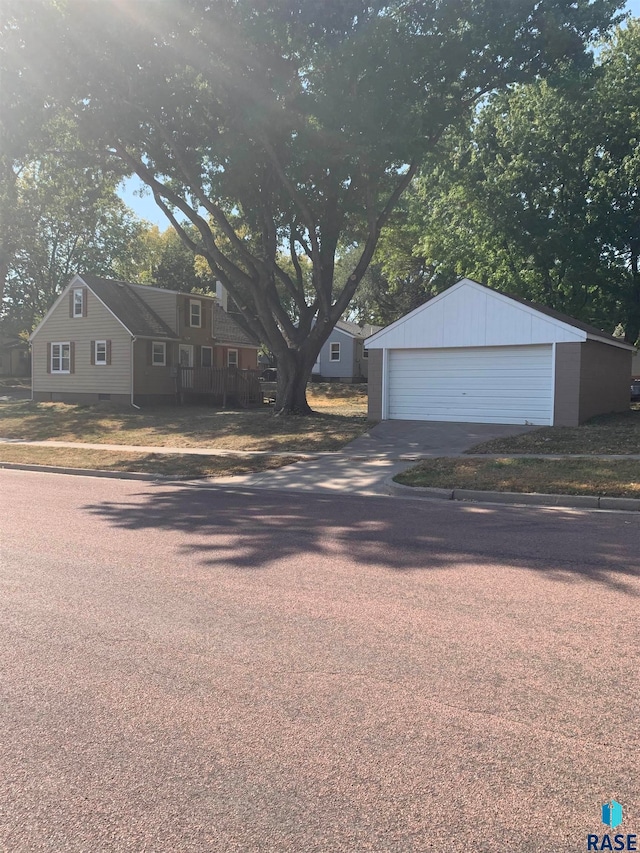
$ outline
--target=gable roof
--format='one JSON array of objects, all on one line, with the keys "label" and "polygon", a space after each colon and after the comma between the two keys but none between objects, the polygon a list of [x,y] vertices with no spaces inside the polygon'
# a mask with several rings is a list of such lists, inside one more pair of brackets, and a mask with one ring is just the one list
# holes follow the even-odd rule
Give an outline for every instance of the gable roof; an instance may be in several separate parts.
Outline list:
[{"label": "gable roof", "polygon": [[171,339],[176,340],[180,337],[161,319],[138,293],[139,289],[127,282],[99,277],[92,275],[80,276],[84,282],[127,329],[134,337]]},{"label": "gable roof", "polygon": [[356,338],[364,338],[368,337],[381,329],[382,327],[369,324],[364,324],[362,327],[357,324],[342,320],[338,320],[335,325],[336,328]]},{"label": "gable roof", "polygon": [[[479,302],[478,310],[488,301],[494,306],[493,313],[509,312],[512,319],[520,307],[520,317],[529,316],[526,325],[531,338],[530,343],[594,339],[620,348],[633,349],[630,345],[604,331],[555,310],[501,292],[468,278],[464,278],[449,288],[432,297],[420,306],[375,334],[367,341],[367,345],[374,343],[381,347],[412,346],[416,344],[398,343],[396,339],[403,336],[403,327],[412,331],[410,337],[415,337],[416,325],[424,322],[427,316],[435,310],[439,313],[447,312],[442,303],[449,302],[455,305],[462,299],[458,291],[467,289],[469,298]],[[449,342],[433,342],[431,346],[454,346],[483,345],[483,342],[469,343],[451,342],[452,333],[443,335]],[[443,313],[442,322],[446,328],[447,319]],[[425,319],[419,317],[425,311]],[[545,329],[548,336],[544,341]],[[514,326],[523,324],[514,322]],[[485,340],[484,345],[490,345]]]},{"label": "gable roof", "polygon": [[214,341],[217,344],[233,344],[238,346],[258,348],[257,342],[249,336],[239,324],[224,310],[220,304],[216,301],[213,308],[213,319]]}]

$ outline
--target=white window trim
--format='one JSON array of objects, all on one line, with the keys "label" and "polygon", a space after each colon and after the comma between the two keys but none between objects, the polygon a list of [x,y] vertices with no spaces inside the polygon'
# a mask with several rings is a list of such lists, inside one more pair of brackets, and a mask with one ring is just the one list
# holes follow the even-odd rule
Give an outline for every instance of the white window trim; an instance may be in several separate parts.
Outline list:
[{"label": "white window trim", "polygon": [[363,347],[362,354],[363,352],[363,357],[364,359],[368,359],[369,357],[369,350]]},{"label": "white window trim", "polygon": [[[227,366],[230,367],[232,366],[237,367],[239,366],[239,353],[238,349],[228,349],[227,354]],[[235,364],[231,364],[229,356],[235,352],[236,358]]]},{"label": "white window trim", "polygon": [[[340,342],[330,342],[330,348],[329,352],[330,356],[330,362],[340,362],[341,358],[341,346]],[[337,346],[337,358],[334,358],[334,352],[333,347]]]},{"label": "white window trim", "polygon": [[[202,304],[200,300],[190,300],[189,306],[190,316],[190,326],[196,328],[202,328]],[[196,305],[198,309],[198,321],[196,324],[193,320],[193,309]]]},{"label": "white window trim", "polygon": [[[51,342],[51,362],[50,369],[52,374],[70,374],[71,358],[71,344],[68,340],[67,342]],[[61,369],[54,369],[54,347],[68,347],[68,353],[69,369],[65,370]],[[62,349],[61,348],[58,358],[61,366],[63,361]]]},{"label": "white window trim", "polygon": [[[166,366],[166,343],[158,341],[152,341],[152,366]],[[163,358],[162,362],[156,361],[155,354],[155,346],[162,346]]]},{"label": "white window trim", "polygon": [[[97,366],[106,366],[108,362],[107,361],[107,340],[96,340],[94,343],[94,364]],[[99,360],[98,355],[98,348],[101,344],[104,348],[104,359]]]},{"label": "white window trim", "polygon": [[[73,288],[73,318],[80,318],[84,316],[84,300],[85,296],[83,288]],[[79,302],[79,306],[76,298],[79,293],[80,298]],[[79,307],[79,312],[78,314],[77,308]]]},{"label": "white window trim", "polygon": [[210,364],[210,366],[213,366],[213,347],[209,346],[202,346],[201,349],[201,366],[205,366],[203,362],[204,362],[204,357],[203,359],[204,351],[206,350],[210,351],[211,355]]}]

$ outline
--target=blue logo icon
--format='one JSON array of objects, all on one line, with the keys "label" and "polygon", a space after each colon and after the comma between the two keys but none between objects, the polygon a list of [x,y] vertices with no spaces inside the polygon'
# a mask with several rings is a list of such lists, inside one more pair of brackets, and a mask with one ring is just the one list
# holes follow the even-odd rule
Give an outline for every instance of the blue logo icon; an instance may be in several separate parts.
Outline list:
[{"label": "blue logo icon", "polygon": [[602,805],[602,823],[611,828],[614,829],[620,825],[623,821],[623,806],[615,800],[611,800],[610,802]]}]

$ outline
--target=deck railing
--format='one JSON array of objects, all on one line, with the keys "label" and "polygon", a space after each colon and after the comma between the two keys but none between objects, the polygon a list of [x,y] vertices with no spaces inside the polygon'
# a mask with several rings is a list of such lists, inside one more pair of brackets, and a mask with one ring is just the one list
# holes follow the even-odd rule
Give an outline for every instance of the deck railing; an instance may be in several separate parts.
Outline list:
[{"label": "deck railing", "polygon": [[223,405],[234,404],[244,407],[263,404],[263,396],[259,378],[259,372],[255,370],[241,370],[235,367],[188,367],[180,366],[177,370],[177,389],[180,402],[184,402],[185,397],[193,395],[210,397],[212,401]]}]

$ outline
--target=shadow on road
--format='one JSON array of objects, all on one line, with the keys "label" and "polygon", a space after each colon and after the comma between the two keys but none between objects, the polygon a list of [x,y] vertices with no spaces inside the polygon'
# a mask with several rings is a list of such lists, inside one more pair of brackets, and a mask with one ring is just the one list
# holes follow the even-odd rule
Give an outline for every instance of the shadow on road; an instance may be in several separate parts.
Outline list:
[{"label": "shadow on road", "polygon": [[640,577],[637,545],[640,519],[624,514],[601,514],[545,508],[496,507],[377,498],[313,495],[233,489],[203,489],[184,487],[149,486],[126,502],[106,502],[83,507],[115,527],[143,531],[170,531],[180,534],[170,545],[197,557],[202,565],[248,570],[277,568],[279,562],[295,557],[303,570],[306,558],[314,555],[348,557],[356,564],[373,564],[396,571],[411,572],[462,566],[470,573],[476,566],[512,566],[542,573],[564,584],[588,579],[636,596],[637,592],[624,581]]}]

